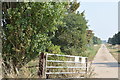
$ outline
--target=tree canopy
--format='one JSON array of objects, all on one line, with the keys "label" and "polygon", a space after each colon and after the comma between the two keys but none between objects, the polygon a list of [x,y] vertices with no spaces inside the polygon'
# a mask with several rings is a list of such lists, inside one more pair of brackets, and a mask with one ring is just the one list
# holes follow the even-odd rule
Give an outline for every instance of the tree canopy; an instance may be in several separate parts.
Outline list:
[{"label": "tree canopy", "polygon": [[[14,3],[14,8],[13,5],[6,6],[9,4],[7,3],[3,3],[3,36],[2,40],[3,42],[2,46],[3,46],[2,50],[3,60],[4,62],[7,66],[8,67],[12,64],[16,67],[18,68],[22,66],[39,54],[39,52],[45,52],[48,47],[52,44],[51,41],[51,39],[54,35],[54,33],[57,29],[56,25],[60,24],[60,20],[62,19],[63,15],[65,12],[65,4],[63,3],[57,3],[53,2],[45,3],[34,2],[30,3],[26,3],[22,2],[24,3]],[[10,64],[8,64],[9,62]]]},{"label": "tree canopy", "polygon": [[108,39],[108,43],[115,45],[116,44],[120,44],[120,32],[116,33],[118,34],[113,35],[113,37]]},{"label": "tree canopy", "polygon": [[87,43],[86,34],[87,25],[87,21],[85,20],[84,16],[83,16],[80,14],[71,13],[71,14],[64,15],[66,16],[63,18],[63,22],[66,24],[62,25],[58,25],[59,27],[57,31],[56,30],[55,38],[54,36],[52,40],[55,45],[57,45],[61,46],[61,50],[66,53],[68,54],[77,55],[81,55],[78,53],[80,53],[85,51],[85,47]]}]

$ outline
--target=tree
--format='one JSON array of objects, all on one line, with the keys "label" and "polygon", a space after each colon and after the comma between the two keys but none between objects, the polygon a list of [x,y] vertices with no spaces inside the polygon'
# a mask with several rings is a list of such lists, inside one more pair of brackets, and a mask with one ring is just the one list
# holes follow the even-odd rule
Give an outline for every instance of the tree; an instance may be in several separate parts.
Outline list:
[{"label": "tree", "polygon": [[102,43],[101,39],[95,36],[93,38],[93,44],[101,44]]},{"label": "tree", "polygon": [[[15,71],[15,68],[19,68],[21,67],[32,59],[36,57],[39,53],[40,52],[45,52],[48,47],[52,44],[51,41],[51,39],[54,35],[54,33],[57,29],[56,25],[59,24],[59,23],[63,16],[65,10],[64,5],[66,4],[62,3],[57,3],[53,2],[45,3],[41,3],[35,2],[37,3],[3,3],[3,39],[2,37],[3,45],[3,49],[2,51],[4,64],[6,65],[7,69],[8,69],[12,68],[10,67],[11,63],[14,67],[14,69]],[[14,4],[14,6],[12,5],[10,4]]]},{"label": "tree", "polygon": [[115,45],[116,44],[120,44],[120,32],[116,33],[118,34],[113,35],[113,37],[108,39],[108,43],[111,44]]},{"label": "tree", "polygon": [[87,43],[86,34],[87,24],[87,20],[86,22],[85,17],[80,14],[70,13],[66,15],[65,16],[63,20],[63,22],[66,24],[62,25],[57,25],[59,26],[57,32],[56,30],[55,36],[52,40],[53,44],[61,46],[61,51],[67,54],[76,55],[80,55],[80,53],[84,52],[86,48],[85,48]]},{"label": "tree", "polygon": [[92,45],[93,43],[93,38],[94,34],[92,30],[87,30],[87,37],[86,35],[87,39],[87,43],[88,45]]},{"label": "tree", "polygon": [[79,8],[80,4],[81,3],[77,3],[77,1],[72,1],[74,2],[70,2],[70,7],[69,5],[68,12],[71,13],[75,13],[75,11]]}]

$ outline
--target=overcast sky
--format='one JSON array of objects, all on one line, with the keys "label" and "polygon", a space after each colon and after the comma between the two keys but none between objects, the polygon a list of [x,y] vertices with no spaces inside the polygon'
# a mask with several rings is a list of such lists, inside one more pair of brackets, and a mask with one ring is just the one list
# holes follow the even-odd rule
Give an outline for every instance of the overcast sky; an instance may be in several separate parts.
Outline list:
[{"label": "overcast sky", "polygon": [[116,0],[112,1],[114,0],[107,1],[109,0],[104,0],[104,1],[102,0],[102,2],[99,0],[89,0],[89,3],[88,0],[80,0],[80,8],[78,10],[81,12],[85,10],[85,14],[86,18],[88,21],[88,25],[90,25],[89,28],[90,29],[94,31],[95,35],[96,36],[102,39],[103,40],[108,40],[108,38],[113,36],[114,34],[118,32],[118,1]]}]

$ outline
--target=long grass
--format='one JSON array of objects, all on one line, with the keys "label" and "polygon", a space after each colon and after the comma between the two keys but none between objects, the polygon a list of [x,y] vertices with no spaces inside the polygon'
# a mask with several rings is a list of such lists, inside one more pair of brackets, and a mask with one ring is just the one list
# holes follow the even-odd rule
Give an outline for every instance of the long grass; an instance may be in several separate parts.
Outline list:
[{"label": "long grass", "polygon": [[120,63],[120,55],[119,57],[120,53],[120,45],[116,45],[106,44],[106,45],[109,50],[109,51],[118,62]]},{"label": "long grass", "polygon": [[91,62],[97,53],[101,45],[99,44],[100,45],[95,45],[87,48],[87,49],[85,53],[88,58],[89,62],[90,60]]}]

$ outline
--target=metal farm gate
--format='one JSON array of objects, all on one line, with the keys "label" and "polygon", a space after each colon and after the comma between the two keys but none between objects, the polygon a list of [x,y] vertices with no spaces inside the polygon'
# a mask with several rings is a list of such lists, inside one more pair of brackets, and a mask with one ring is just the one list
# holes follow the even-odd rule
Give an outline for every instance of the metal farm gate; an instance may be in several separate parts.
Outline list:
[{"label": "metal farm gate", "polygon": [[[88,58],[86,57],[77,56],[67,55],[54,54],[46,53],[40,53],[39,60],[39,67],[38,76],[41,78],[49,78],[50,75],[57,75],[72,74],[76,74],[74,75],[82,74],[86,75],[87,73],[87,66]],[[64,59],[65,57],[65,60],[58,60],[53,58],[56,58],[58,57],[62,57]],[[76,78],[85,78],[85,76],[81,77],[79,76]],[[70,64],[71,64],[73,65],[71,66],[66,66]],[[64,69],[68,69],[68,71],[62,70]],[[58,65],[52,65],[55,64],[60,64],[60,66]],[[57,71],[55,71],[53,70],[57,69]],[[49,70],[52,69],[53,71]],[[48,64],[51,63],[51,65]],[[61,71],[58,70],[61,69]],[[52,58],[48,58],[51,57],[52,57]],[[74,71],[69,71],[72,70]]]}]

